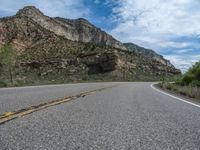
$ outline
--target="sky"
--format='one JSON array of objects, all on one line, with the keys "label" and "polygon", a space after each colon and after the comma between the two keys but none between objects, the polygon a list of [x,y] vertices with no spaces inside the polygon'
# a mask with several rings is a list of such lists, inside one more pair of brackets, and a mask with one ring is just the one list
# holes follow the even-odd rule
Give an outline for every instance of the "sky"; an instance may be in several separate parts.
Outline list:
[{"label": "sky", "polygon": [[85,18],[98,27],[107,32],[117,39],[123,42],[131,42],[137,44],[146,48],[151,49],[162,55],[178,68],[184,72],[196,62],[200,60],[200,0],[128,0],[0,0],[0,17],[10,16],[15,14],[17,11],[25,6],[35,6],[41,10],[46,15],[54,17],[56,16],[73,19],[80,18]]}]

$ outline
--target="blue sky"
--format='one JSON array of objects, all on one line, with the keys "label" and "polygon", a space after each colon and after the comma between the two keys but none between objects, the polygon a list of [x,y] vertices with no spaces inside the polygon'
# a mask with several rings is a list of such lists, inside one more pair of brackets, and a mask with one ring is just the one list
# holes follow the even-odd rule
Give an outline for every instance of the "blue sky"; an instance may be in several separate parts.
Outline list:
[{"label": "blue sky", "polygon": [[0,17],[13,15],[21,8],[28,5],[33,5],[40,9],[45,14],[51,16],[58,16],[66,18],[86,18],[91,22],[109,33],[117,39],[123,42],[132,42],[144,47],[152,49],[161,54],[172,62],[176,67],[181,69],[184,73],[191,65],[200,60],[200,0],[134,0],[0,0],[1,3],[0,8]]}]

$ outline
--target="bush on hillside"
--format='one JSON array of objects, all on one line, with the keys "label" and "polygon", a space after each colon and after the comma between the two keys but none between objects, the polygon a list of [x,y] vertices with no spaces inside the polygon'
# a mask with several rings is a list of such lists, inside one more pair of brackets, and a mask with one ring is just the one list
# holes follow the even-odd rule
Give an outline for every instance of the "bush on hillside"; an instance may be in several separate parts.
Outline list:
[{"label": "bush on hillside", "polygon": [[6,87],[7,86],[6,82],[0,80],[0,87]]},{"label": "bush on hillside", "polygon": [[192,86],[196,86],[200,87],[200,81],[196,80],[194,80],[189,84]]},{"label": "bush on hillside", "polygon": [[188,72],[186,72],[180,81],[180,84],[183,85],[189,85],[196,86],[200,86],[200,61],[198,62],[190,68]]}]

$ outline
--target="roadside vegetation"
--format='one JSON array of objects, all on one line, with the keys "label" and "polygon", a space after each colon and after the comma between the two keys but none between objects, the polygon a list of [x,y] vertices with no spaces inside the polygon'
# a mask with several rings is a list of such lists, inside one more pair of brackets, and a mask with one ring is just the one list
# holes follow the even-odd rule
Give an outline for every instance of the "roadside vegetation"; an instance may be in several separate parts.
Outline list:
[{"label": "roadside vegetation", "polygon": [[177,79],[175,82],[171,83],[166,81],[167,80],[162,80],[160,84],[158,85],[162,88],[179,94],[185,96],[196,99],[200,100],[200,61],[199,61],[188,70],[182,77]]},{"label": "roadside vegetation", "polygon": [[[58,84],[74,83],[87,82],[95,82],[118,81],[157,81],[162,76],[174,76],[174,74],[170,72],[167,75],[166,73],[164,65],[160,64],[158,68],[154,66],[158,65],[155,60],[148,59],[143,57],[138,54],[117,49],[101,45],[97,45],[90,43],[78,43],[70,41],[65,43],[66,40],[57,40],[50,44],[54,48],[55,44],[58,50],[51,49],[46,45],[41,51],[40,47],[36,47],[36,49],[31,49],[23,51],[19,51],[12,46],[12,44],[7,43],[0,48],[0,87],[27,86],[35,85]],[[117,63],[107,58],[110,56],[114,61],[116,57],[107,52],[112,52],[114,51],[120,54],[121,64],[124,67],[116,67],[112,72],[113,64]],[[103,66],[105,68],[111,68],[110,71],[102,72],[102,66],[99,66],[99,62],[104,63],[105,60],[108,65]],[[86,59],[92,59],[94,65],[92,66],[87,65]],[[81,58],[82,55],[91,54],[91,52],[95,56],[88,56],[85,58]],[[96,56],[101,56],[103,60],[98,60]],[[128,63],[131,66],[127,66]]]},{"label": "roadside vegetation", "polygon": [[[9,80],[10,87],[11,86],[15,85],[14,84],[13,77],[13,73],[15,62],[15,51],[12,46],[12,45],[8,43],[9,44],[5,44],[1,49],[0,47],[0,75],[3,74],[4,74],[5,77],[6,75]],[[6,87],[7,85],[6,81],[3,81],[1,78],[0,81],[0,87]]]}]

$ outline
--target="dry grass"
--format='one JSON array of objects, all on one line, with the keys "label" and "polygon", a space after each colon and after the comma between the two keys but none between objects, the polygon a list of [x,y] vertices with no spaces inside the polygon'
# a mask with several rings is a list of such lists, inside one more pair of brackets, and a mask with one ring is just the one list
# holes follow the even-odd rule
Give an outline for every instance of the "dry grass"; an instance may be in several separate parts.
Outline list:
[{"label": "dry grass", "polygon": [[164,89],[166,89],[179,94],[185,96],[189,97],[190,98],[198,99],[200,102],[200,87],[194,86],[182,86],[175,84],[169,83],[165,83],[163,84],[159,84],[160,87]]}]

